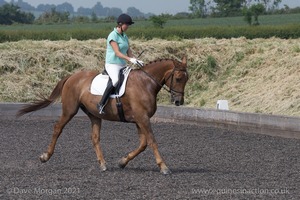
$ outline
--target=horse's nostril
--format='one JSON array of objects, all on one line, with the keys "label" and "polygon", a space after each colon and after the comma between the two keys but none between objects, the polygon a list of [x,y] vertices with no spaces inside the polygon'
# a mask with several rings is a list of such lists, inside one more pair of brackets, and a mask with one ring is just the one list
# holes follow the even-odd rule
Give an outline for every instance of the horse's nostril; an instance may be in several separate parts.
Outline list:
[{"label": "horse's nostril", "polygon": [[180,101],[175,101],[175,105],[178,106],[180,106],[180,104],[181,106]]}]

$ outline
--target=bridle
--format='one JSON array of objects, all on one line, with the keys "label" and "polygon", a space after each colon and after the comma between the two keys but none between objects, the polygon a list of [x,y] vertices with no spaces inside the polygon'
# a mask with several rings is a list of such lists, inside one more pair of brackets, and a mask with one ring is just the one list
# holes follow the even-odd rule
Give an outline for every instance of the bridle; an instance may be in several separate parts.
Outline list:
[{"label": "bridle", "polygon": [[179,94],[183,96],[184,94],[184,92],[177,91],[173,89],[173,83],[174,77],[173,79],[175,71],[178,71],[187,72],[186,69],[178,68],[174,65],[174,67],[171,73],[165,80],[166,83],[171,77],[171,81],[169,89],[168,90],[165,86],[164,89],[167,90],[172,96],[176,96],[173,94],[175,93]]},{"label": "bridle", "polygon": [[172,71],[168,77],[166,78],[165,79],[165,83],[171,78],[171,81],[170,86],[168,89],[165,84],[161,84],[160,82],[156,80],[153,76],[148,73],[143,69],[143,65],[139,63],[138,64],[141,70],[149,77],[159,86],[165,90],[173,96],[171,97],[175,96],[174,93],[175,93],[179,94],[183,96],[184,94],[184,92],[182,91],[177,91],[172,88],[173,86],[173,79],[175,71],[179,71],[186,72],[188,71],[185,69],[180,68],[175,65],[173,61],[174,67]]}]

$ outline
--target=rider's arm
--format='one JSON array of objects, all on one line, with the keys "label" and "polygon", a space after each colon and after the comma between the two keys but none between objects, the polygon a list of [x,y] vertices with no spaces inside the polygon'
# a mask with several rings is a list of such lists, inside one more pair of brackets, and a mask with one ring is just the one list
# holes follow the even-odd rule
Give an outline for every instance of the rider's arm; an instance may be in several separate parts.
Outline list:
[{"label": "rider's arm", "polygon": [[110,45],[111,45],[114,51],[116,56],[120,58],[124,59],[128,61],[130,61],[130,57],[129,56],[130,56],[129,51],[131,52],[131,50],[129,50],[130,48],[128,50],[128,56],[123,54],[120,52],[119,47],[117,43],[118,42],[116,42],[112,40],[111,42],[110,40]]}]

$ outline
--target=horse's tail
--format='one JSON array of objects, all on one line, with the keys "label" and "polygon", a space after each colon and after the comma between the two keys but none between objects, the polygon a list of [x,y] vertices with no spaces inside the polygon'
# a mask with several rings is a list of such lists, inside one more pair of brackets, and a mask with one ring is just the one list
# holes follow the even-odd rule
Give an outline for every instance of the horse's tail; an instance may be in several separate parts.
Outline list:
[{"label": "horse's tail", "polygon": [[65,83],[69,78],[72,75],[68,75],[58,82],[56,86],[49,97],[48,98],[42,95],[39,96],[40,99],[38,99],[32,102],[31,104],[23,106],[17,113],[16,116],[19,117],[30,112],[36,111],[44,108],[55,102],[61,95],[62,90]]}]

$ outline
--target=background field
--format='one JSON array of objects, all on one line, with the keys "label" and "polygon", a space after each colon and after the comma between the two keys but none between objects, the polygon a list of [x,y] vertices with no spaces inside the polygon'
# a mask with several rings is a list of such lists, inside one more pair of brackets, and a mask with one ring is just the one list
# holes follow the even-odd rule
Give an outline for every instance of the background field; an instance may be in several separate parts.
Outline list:
[{"label": "background field", "polygon": [[[227,38],[245,37],[249,39],[260,38],[269,38],[273,37],[284,38],[300,38],[300,32],[299,26],[300,22],[300,14],[287,14],[285,15],[267,15],[259,17],[260,26],[249,26],[242,17],[213,18],[199,19],[190,19],[168,20],[163,29],[154,27],[151,21],[147,20],[142,21],[138,21],[129,29],[128,33],[132,39],[145,39],[150,40],[154,38],[158,38],[170,40],[188,39],[212,37],[220,39]],[[115,22],[100,22],[102,23],[65,24],[31,25],[22,25],[0,26],[0,42],[26,40],[24,39],[35,40],[67,40],[71,39],[86,40],[91,39],[106,38],[108,34],[115,25]]]},{"label": "background field", "polygon": [[[186,105],[193,107],[215,108],[218,99],[227,99],[231,110],[237,111],[276,114],[295,116],[300,116],[300,39],[282,39],[276,38],[251,40],[241,37],[242,38],[222,39],[208,38],[187,40],[171,41],[158,39],[148,40],[132,40],[131,44],[134,52],[137,54],[143,50],[146,50],[141,59],[146,62],[162,58],[180,59],[184,54],[188,55],[188,61],[190,77],[186,90]],[[0,43],[0,102],[27,102],[32,101],[37,93],[49,94],[57,82],[64,76],[79,70],[102,70],[104,65],[104,57],[106,45],[104,39],[81,41],[72,39],[68,41],[36,41],[26,40],[15,42]],[[158,99],[160,104],[169,104],[169,94],[161,90]]]},{"label": "background field", "polygon": [[[198,26],[202,27],[209,26],[248,26],[248,24],[244,21],[243,17],[225,17],[223,18],[204,18],[188,19],[168,20],[164,27],[185,26]],[[92,28],[93,29],[103,29],[107,28],[109,29],[114,26],[115,26],[115,22],[104,22],[99,23],[81,23],[75,24],[77,23],[70,24],[34,25],[12,25],[10,26],[0,25],[0,30],[35,30],[64,29],[69,30],[70,28],[79,29],[83,29],[83,30]],[[295,14],[270,15],[259,16],[259,21],[261,26],[268,25],[277,25],[296,24],[300,24],[300,13]],[[136,23],[130,28],[148,27],[153,25],[150,20],[134,20]]]}]

